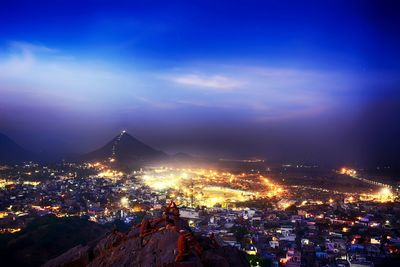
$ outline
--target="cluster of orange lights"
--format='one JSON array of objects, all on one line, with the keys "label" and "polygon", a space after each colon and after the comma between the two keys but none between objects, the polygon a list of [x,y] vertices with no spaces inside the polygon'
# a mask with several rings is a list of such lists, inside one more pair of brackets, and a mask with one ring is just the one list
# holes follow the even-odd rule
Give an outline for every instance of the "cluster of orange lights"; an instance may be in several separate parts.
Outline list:
[{"label": "cluster of orange lights", "polygon": [[352,175],[356,175],[357,171],[356,173],[356,170],[347,168],[342,168],[340,171],[341,174],[350,175],[350,176]]},{"label": "cluster of orange lights", "polygon": [[175,199],[179,202],[184,202],[189,199],[197,204],[211,207],[216,204],[220,204],[236,202],[242,202],[254,199],[273,197],[283,193],[283,189],[278,185],[275,184],[267,178],[257,174],[245,173],[236,174],[228,172],[219,172],[214,170],[200,169],[183,169],[161,168],[156,168],[144,172],[141,178],[143,183],[147,186],[159,192],[168,192],[168,196]]}]

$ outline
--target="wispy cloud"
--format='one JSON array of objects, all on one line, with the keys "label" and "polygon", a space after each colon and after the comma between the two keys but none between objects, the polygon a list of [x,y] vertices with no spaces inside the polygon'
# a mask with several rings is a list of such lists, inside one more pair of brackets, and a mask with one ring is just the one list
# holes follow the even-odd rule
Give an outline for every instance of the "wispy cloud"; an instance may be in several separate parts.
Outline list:
[{"label": "wispy cloud", "polygon": [[79,61],[62,53],[58,50],[44,46],[20,42],[10,42],[11,52],[0,59],[0,91],[3,95],[3,100],[8,95],[21,96],[21,101],[25,98],[44,102],[41,104],[49,104],[52,102],[62,101],[60,103],[72,102],[84,104],[102,103],[115,100],[119,94],[116,90],[122,90],[125,92],[134,90],[138,84],[134,73],[126,73],[99,63]]},{"label": "wispy cloud", "polygon": [[325,112],[333,105],[340,102],[337,98],[348,89],[354,87],[354,81],[345,75],[317,70],[308,70],[292,68],[278,68],[267,66],[244,66],[240,65],[226,66],[217,64],[176,66],[161,69],[155,67],[144,70],[131,65],[112,65],[100,60],[96,62],[87,61],[63,51],[45,46],[23,42],[11,42],[9,54],[3,55],[0,59],[0,105],[11,105],[15,102],[39,106],[48,106],[63,105],[73,110],[86,108],[93,111],[114,112],[160,111],[171,112],[194,110],[222,110],[233,115],[239,113],[263,120],[282,118],[302,117]]},{"label": "wispy cloud", "polygon": [[181,75],[176,75],[164,76],[164,78],[173,82],[179,84],[186,86],[204,88],[208,88],[221,90],[225,90],[234,89],[244,85],[245,83],[244,81],[236,79],[222,75],[210,75],[188,74],[183,74]]},{"label": "wispy cloud", "polygon": [[10,48],[18,50],[29,53],[43,52],[50,53],[55,53],[59,51],[59,50],[45,46],[45,45],[29,43],[28,42],[12,41],[9,44]]}]

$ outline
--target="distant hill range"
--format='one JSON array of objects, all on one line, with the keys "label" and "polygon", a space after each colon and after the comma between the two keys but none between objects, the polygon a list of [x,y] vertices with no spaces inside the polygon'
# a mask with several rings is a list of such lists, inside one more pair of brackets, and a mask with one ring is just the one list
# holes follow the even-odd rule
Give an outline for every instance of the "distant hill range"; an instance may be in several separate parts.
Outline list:
[{"label": "distant hill range", "polygon": [[[125,131],[121,131],[117,136],[100,148],[89,153],[79,155],[67,156],[67,160],[78,161],[106,161],[120,165],[140,166],[146,163],[151,163],[164,161],[173,162],[183,162],[193,160],[193,157],[184,153],[178,153],[174,155],[168,155],[162,151],[157,150],[146,144],[140,141]],[[10,138],[5,135],[0,133],[0,163],[7,164],[12,164],[27,161],[38,161],[51,162],[63,159],[59,156],[55,157],[44,153],[38,154],[31,152],[23,148]]]},{"label": "distant hill range", "polygon": [[16,163],[24,161],[33,160],[37,159],[37,155],[25,149],[19,145],[14,141],[12,139],[5,135],[0,133],[0,163],[5,163],[7,164],[12,163]]},{"label": "distant hill range", "polygon": [[137,163],[142,162],[146,162],[163,160],[168,158],[167,154],[161,151],[157,150],[142,142],[132,136],[123,130],[122,132],[102,147],[96,150],[86,154],[81,157],[82,160],[87,161],[105,161],[107,160],[111,162],[126,163],[135,162]]}]

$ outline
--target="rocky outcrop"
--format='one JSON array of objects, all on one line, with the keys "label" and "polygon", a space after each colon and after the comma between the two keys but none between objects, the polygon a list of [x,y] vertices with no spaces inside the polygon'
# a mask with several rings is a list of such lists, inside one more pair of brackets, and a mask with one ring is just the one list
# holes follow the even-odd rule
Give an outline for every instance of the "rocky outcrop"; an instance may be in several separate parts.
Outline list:
[{"label": "rocky outcrop", "polygon": [[58,257],[50,261],[43,266],[51,266],[56,267],[54,266],[73,267],[86,266],[89,264],[90,246],[85,246],[79,245],[69,250]]},{"label": "rocky outcrop", "polygon": [[[177,256],[180,249],[178,244],[181,234],[185,232],[195,238],[195,236],[185,230],[177,230],[175,226],[162,226],[151,231],[141,235],[140,225],[132,228],[127,234],[116,231],[112,232],[91,247],[87,246],[78,246],[70,250],[56,258],[46,263],[44,267],[109,267],[113,266],[117,267],[132,266],[142,267],[153,266],[161,266],[170,267],[175,266],[200,267],[204,266],[235,267],[249,266],[244,254],[240,251],[232,247],[223,247],[215,246],[209,238],[200,237],[196,238],[197,249],[191,249],[190,244],[184,244],[189,248],[186,252],[183,260],[177,262]],[[187,226],[184,220],[180,219],[174,223]]]}]

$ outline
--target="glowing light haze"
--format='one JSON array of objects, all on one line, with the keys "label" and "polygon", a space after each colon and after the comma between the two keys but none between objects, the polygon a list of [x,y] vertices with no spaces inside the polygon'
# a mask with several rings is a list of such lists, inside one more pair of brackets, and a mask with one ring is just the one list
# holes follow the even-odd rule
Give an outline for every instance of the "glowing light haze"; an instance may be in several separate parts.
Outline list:
[{"label": "glowing light haze", "polygon": [[345,163],[398,164],[396,153],[399,147],[399,85],[400,9],[397,1],[287,1],[152,1],[12,1],[3,1],[0,5],[0,83],[0,130],[30,149],[61,153],[84,152],[97,147],[124,129],[148,144],[171,153],[181,151],[197,154],[236,157],[259,156],[277,160],[307,160]]}]

